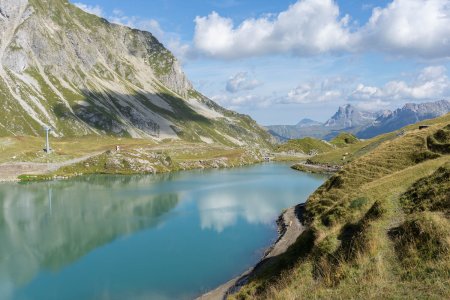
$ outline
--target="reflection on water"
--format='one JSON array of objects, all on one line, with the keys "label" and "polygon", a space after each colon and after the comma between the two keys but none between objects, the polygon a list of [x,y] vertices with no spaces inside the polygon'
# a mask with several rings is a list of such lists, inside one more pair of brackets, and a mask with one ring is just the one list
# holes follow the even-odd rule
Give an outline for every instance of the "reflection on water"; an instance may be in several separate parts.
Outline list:
[{"label": "reflection on water", "polygon": [[315,177],[290,170],[286,165],[269,164],[247,168],[228,170],[183,172],[156,176],[90,176],[60,182],[0,185],[0,299],[80,299],[167,298],[188,299],[205,290],[213,287],[240,273],[259,258],[260,252],[277,236],[274,221],[282,210],[303,200],[324,181],[324,177]]},{"label": "reflection on water", "polygon": [[8,290],[13,286],[20,286],[30,281],[40,269],[58,270],[96,248],[112,241],[117,238],[157,224],[161,216],[175,207],[178,202],[178,194],[142,195],[127,198],[125,192],[132,185],[149,185],[154,183],[151,177],[89,177],[79,180],[41,184],[15,185],[0,192],[0,299],[8,298]]},{"label": "reflection on water", "polygon": [[292,205],[291,197],[291,193],[266,193],[264,197],[261,197],[261,191],[255,191],[242,189],[239,193],[239,197],[236,197],[236,190],[232,191],[225,190],[217,192],[211,192],[199,199],[198,204],[200,212],[202,229],[213,229],[220,233],[226,228],[235,225],[240,217],[250,224],[273,224],[274,219],[280,214],[280,207],[288,207]]}]

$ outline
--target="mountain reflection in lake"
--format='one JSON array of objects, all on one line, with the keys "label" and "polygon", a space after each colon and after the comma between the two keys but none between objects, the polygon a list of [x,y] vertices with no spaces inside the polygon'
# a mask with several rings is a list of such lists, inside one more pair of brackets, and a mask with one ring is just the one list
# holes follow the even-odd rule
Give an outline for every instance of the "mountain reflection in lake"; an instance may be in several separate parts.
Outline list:
[{"label": "mountain reflection in lake", "polygon": [[276,236],[275,220],[283,209],[305,200],[307,196],[324,181],[324,177],[304,174],[290,170],[286,164],[267,164],[246,168],[227,170],[185,172],[154,176],[88,176],[65,181],[42,183],[0,185],[0,299],[84,299],[103,298],[107,299],[136,298],[191,298],[238,274],[257,261],[262,251]]}]

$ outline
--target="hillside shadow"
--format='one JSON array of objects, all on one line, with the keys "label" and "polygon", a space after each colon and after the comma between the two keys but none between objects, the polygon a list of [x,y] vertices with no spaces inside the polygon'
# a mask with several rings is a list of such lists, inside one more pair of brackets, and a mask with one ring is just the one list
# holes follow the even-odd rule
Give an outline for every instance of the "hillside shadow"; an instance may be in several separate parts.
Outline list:
[{"label": "hillside shadow", "polygon": [[[125,94],[112,91],[102,92],[94,92],[87,90],[82,90],[83,100],[72,104],[73,113],[62,103],[58,103],[52,107],[58,119],[66,120],[70,119],[77,121],[81,120],[95,130],[108,134],[120,136],[130,136],[129,130],[130,126],[140,130],[149,135],[157,137],[165,130],[161,125],[161,117],[173,124],[184,124],[195,123],[206,126],[212,125],[211,120],[199,114],[183,99],[167,92],[155,93],[135,93]],[[179,134],[180,130],[174,125],[170,126],[175,133]]]}]

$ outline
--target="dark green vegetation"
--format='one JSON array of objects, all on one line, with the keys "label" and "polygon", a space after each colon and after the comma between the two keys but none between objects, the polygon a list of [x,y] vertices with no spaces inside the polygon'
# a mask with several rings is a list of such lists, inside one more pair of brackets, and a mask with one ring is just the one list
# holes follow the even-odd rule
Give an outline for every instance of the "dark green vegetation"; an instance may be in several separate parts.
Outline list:
[{"label": "dark green vegetation", "polygon": [[421,179],[414,183],[400,199],[402,205],[405,211],[410,214],[418,212],[429,211],[441,211],[448,215],[450,214],[450,162],[441,167],[431,175]]},{"label": "dark green vegetation", "polygon": [[[450,295],[450,218],[449,214],[450,200],[450,155],[445,149],[450,146],[448,131],[450,127],[450,114],[442,117],[420,123],[430,127],[419,130],[418,124],[405,127],[403,131],[387,134],[340,149],[333,150],[332,160],[346,154],[350,161],[339,160],[344,167],[310,196],[307,203],[304,221],[308,228],[290,249],[271,263],[261,268],[240,292],[232,297],[239,299],[293,299],[306,297],[326,299],[369,298],[417,298],[448,299]],[[319,160],[326,162],[324,153]]]}]

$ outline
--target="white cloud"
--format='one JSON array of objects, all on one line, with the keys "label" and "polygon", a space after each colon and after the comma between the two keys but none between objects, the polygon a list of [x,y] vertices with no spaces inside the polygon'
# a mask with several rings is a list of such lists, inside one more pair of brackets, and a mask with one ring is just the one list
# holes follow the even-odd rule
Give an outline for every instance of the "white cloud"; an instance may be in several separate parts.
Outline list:
[{"label": "white cloud", "polygon": [[366,50],[371,50],[372,48],[397,55],[408,55],[419,56],[427,58],[441,58],[450,56],[450,2],[447,0],[395,0],[384,8],[375,8],[372,12],[372,16],[366,25],[357,32],[360,47]]},{"label": "white cloud", "polygon": [[208,17],[198,17],[194,20],[196,24],[194,41],[197,48],[207,55],[222,58],[235,58],[277,53],[294,53],[300,55],[305,55],[348,50],[350,35],[347,25],[350,17],[339,18],[339,7],[331,0],[301,0],[289,7],[286,11],[282,12],[275,17],[268,15],[255,19],[246,20],[236,27],[231,19],[222,17],[214,11]]},{"label": "white cloud", "polygon": [[245,107],[249,108],[250,107],[267,107],[272,103],[272,99],[268,97],[264,97],[251,94],[236,96],[231,96],[224,93],[218,95],[212,96],[211,99],[221,105],[229,109],[236,110]]},{"label": "white cloud", "polygon": [[326,78],[321,81],[312,81],[304,83],[300,83],[297,87],[288,92],[287,96],[279,100],[280,103],[286,103],[284,104],[295,103],[303,104],[320,102],[341,101],[345,94],[349,80],[340,77],[329,77],[331,78]]},{"label": "white cloud", "polygon": [[349,97],[349,100],[366,102],[371,101],[380,101],[387,102],[396,101],[433,100],[449,97],[450,95],[450,80],[447,75],[447,69],[442,66],[431,66],[423,69],[409,82],[401,80],[396,80],[388,82],[382,87],[366,86],[362,84],[359,84]]},{"label": "white cloud", "polygon": [[299,0],[286,10],[276,15],[265,15],[258,18],[248,19],[237,25],[233,24],[232,19],[223,17],[214,12],[204,17],[198,17],[194,20],[196,24],[194,42],[197,49],[208,56],[227,59],[232,59],[272,54],[318,55],[328,53],[377,51],[397,56],[415,56],[425,58],[450,58],[450,2],[446,0],[394,0],[384,8],[377,7],[373,9],[369,21],[361,26],[349,27],[350,17],[340,15],[339,8],[335,0]]},{"label": "white cloud", "polygon": [[188,60],[197,59],[198,55],[197,51],[190,45],[186,43],[183,43],[180,38],[179,35],[175,34],[167,34],[166,32],[164,39],[165,43],[168,49],[170,49],[178,60],[180,60],[182,63]]},{"label": "white cloud", "polygon": [[249,76],[248,72],[240,72],[229,78],[226,85],[226,90],[231,93],[236,93],[241,91],[245,91],[252,90],[261,85],[262,83],[259,81]]},{"label": "white cloud", "polygon": [[419,71],[418,73],[410,75],[408,79],[402,80],[393,80],[388,82],[382,86],[376,86],[366,85],[362,83],[356,84],[353,80],[341,77],[334,77],[300,83],[297,87],[289,91],[286,96],[275,100],[276,103],[287,104],[303,104],[327,102],[342,102],[351,101],[362,108],[369,109],[380,109],[394,102],[409,101],[427,101],[441,99],[450,97],[450,80],[447,74],[447,69],[443,66],[429,66]]},{"label": "white cloud", "polygon": [[380,100],[374,100],[376,101],[360,102],[356,103],[356,105],[355,106],[362,110],[367,111],[378,111],[389,108],[390,102],[388,102]]},{"label": "white cloud", "polygon": [[98,16],[103,17],[103,10],[99,5],[91,6],[93,5],[88,5],[83,3],[77,2],[78,3],[73,3],[74,5],[83,10],[91,14],[97,15]]}]

